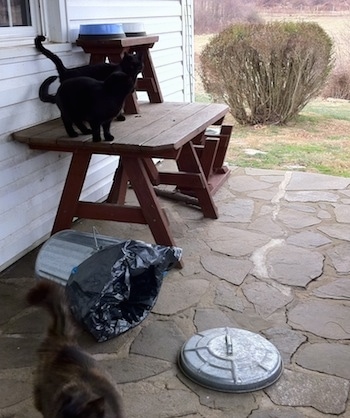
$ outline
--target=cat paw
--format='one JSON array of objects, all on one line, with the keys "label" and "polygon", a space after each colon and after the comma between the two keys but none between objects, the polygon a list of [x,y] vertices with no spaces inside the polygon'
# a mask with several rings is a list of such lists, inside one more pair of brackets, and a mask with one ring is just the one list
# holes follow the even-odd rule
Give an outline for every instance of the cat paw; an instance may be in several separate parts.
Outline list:
[{"label": "cat paw", "polygon": [[126,118],[123,114],[119,114],[116,118],[117,121],[125,121],[126,119]]},{"label": "cat paw", "polygon": [[82,130],[82,134],[87,135],[92,133],[92,130],[90,129],[84,129],[86,130]]},{"label": "cat paw", "polygon": [[101,137],[93,137],[93,142],[101,142]]},{"label": "cat paw", "polygon": [[113,141],[114,137],[113,135],[106,135],[105,137],[105,141]]},{"label": "cat paw", "polygon": [[69,137],[70,137],[74,138],[79,136],[80,135],[76,132],[74,131],[69,133]]}]

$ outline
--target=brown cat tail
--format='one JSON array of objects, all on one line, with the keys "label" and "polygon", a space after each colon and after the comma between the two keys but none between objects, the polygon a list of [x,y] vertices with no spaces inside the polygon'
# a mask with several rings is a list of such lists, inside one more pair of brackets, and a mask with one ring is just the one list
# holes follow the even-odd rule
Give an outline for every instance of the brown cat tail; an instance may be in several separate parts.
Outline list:
[{"label": "brown cat tail", "polygon": [[49,330],[49,335],[55,337],[63,338],[68,341],[75,342],[75,328],[72,316],[63,286],[44,280],[39,282],[27,293],[27,300],[29,304],[42,307],[49,312],[53,320]]},{"label": "brown cat tail", "polygon": [[50,84],[51,84],[59,77],[55,76],[51,76],[44,80],[39,89],[39,97],[41,101],[55,104],[56,102],[56,100],[55,95],[49,94],[48,92]]},{"label": "brown cat tail", "polygon": [[36,49],[52,61],[55,65],[57,70],[60,77],[65,73],[67,69],[59,57],[48,49],[43,46],[41,42],[44,42],[46,38],[42,35],[38,35],[34,40],[34,42]]}]

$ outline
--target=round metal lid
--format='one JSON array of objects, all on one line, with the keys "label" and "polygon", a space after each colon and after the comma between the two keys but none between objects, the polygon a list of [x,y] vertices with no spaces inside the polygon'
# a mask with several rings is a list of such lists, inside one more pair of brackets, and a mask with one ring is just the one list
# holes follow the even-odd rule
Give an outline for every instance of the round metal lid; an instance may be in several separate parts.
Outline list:
[{"label": "round metal lid", "polygon": [[179,354],[178,362],[181,369],[186,376],[200,385],[219,391],[230,392],[248,392],[258,390],[266,387],[277,381],[283,372],[283,364],[280,354],[274,345],[261,336],[246,330],[233,328],[215,328],[198,333],[189,339],[183,346]]}]

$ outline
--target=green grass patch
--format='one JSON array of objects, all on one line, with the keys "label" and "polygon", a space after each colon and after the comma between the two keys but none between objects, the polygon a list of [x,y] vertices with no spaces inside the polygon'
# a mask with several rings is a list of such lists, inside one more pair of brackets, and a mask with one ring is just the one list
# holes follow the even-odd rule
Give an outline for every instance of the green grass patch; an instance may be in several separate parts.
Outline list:
[{"label": "green grass patch", "polygon": [[346,177],[350,177],[350,167],[347,161],[350,161],[350,151],[344,152],[343,146],[334,146],[334,144],[324,143],[314,144],[303,144],[269,143],[259,148],[260,153],[253,155],[248,155],[242,146],[237,146],[233,145],[230,149],[231,160],[229,162],[237,166],[258,168],[308,171],[326,174]]},{"label": "green grass patch", "polygon": [[328,119],[332,119],[350,121],[350,102],[343,100],[331,101],[327,101],[315,100],[306,105],[300,114],[300,117],[304,117],[313,119],[317,121],[321,118]]},{"label": "green grass patch", "polygon": [[196,93],[195,98],[195,102],[206,103],[210,103],[212,101],[209,95],[208,95],[204,93]]}]

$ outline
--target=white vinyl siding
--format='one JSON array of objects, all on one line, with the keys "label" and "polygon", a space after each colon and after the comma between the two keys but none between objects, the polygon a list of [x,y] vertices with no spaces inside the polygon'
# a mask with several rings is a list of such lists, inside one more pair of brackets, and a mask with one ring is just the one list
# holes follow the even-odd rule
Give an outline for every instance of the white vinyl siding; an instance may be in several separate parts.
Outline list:
[{"label": "white vinyl siding", "polygon": [[[11,136],[12,132],[46,121],[59,116],[56,106],[38,100],[38,88],[45,78],[56,73],[53,63],[34,49],[33,40],[13,46],[14,40],[8,39],[7,46],[0,46],[0,272],[48,237],[52,227],[64,181],[71,158],[71,154],[30,150],[26,145],[14,142]],[[184,10],[192,10],[192,0],[83,0],[57,0],[59,15],[55,24],[50,26],[50,14],[57,13],[50,2],[44,7],[44,20],[45,34],[57,43],[49,43],[48,47],[60,56],[67,67],[77,66],[88,62],[89,56],[73,43],[78,35],[80,24],[99,22],[143,22],[147,33],[160,35],[151,52],[165,101],[191,101],[193,96],[189,87],[192,77],[188,70],[191,66],[192,58],[189,45],[185,46],[184,42],[187,37],[184,30],[184,25],[193,18],[183,16]],[[83,191],[83,199],[96,201],[106,197],[117,162],[117,157],[95,155],[92,161]],[[66,38],[72,43],[63,43]]]}]

